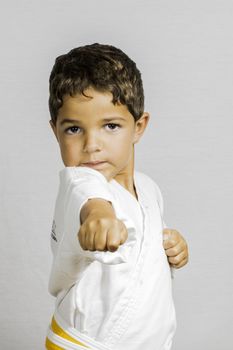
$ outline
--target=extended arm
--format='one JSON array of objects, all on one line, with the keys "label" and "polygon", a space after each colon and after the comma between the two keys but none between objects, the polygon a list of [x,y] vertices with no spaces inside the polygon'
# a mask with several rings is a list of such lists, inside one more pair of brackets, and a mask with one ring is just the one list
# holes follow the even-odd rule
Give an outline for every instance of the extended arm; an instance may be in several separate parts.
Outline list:
[{"label": "extended arm", "polygon": [[81,210],[80,215],[80,220],[82,225],[78,233],[78,237],[81,247],[85,250],[96,251],[94,250],[105,251],[109,251],[113,252],[117,250],[121,244],[125,242],[128,236],[126,228],[122,221],[118,220],[115,214],[115,212],[110,202],[102,199],[91,199],[85,204]]}]

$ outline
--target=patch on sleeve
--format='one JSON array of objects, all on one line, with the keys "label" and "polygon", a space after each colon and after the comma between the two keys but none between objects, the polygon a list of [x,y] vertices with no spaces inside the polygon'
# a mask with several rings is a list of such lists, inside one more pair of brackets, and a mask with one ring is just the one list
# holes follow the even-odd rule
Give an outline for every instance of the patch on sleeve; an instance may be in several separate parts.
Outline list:
[{"label": "patch on sleeve", "polygon": [[51,233],[51,238],[57,242],[56,231],[56,224],[54,219],[53,221]]}]

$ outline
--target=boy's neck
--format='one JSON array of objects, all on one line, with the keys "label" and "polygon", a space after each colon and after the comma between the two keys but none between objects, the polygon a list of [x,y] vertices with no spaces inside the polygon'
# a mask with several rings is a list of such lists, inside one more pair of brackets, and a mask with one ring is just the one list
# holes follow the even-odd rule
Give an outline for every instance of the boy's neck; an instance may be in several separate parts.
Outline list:
[{"label": "boy's neck", "polygon": [[128,182],[125,178],[122,182],[122,180],[118,178],[115,178],[116,181],[127,190],[133,194],[135,193],[134,184],[133,178],[129,179],[128,178]]},{"label": "boy's neck", "polygon": [[127,167],[127,168],[124,169],[124,171],[116,175],[114,179],[122,186],[127,190],[137,199],[137,196],[135,188],[134,179],[134,151],[132,154],[132,157]]}]

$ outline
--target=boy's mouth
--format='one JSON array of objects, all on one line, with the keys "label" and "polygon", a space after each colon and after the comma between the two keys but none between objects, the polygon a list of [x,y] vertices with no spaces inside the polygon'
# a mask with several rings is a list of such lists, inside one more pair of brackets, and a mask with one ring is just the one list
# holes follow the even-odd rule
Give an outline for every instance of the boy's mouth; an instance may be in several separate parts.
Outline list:
[{"label": "boy's mouth", "polygon": [[81,166],[96,167],[100,166],[105,163],[107,162],[103,161],[94,161],[96,162],[92,162],[82,163]]}]

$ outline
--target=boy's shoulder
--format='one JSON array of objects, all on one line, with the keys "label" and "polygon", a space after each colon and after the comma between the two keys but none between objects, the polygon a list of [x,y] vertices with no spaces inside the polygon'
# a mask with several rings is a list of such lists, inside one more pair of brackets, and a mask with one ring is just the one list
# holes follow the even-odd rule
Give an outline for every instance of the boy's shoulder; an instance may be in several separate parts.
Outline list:
[{"label": "boy's shoulder", "polygon": [[150,176],[143,172],[136,169],[135,168],[134,172],[136,176],[140,178],[144,181],[146,181],[150,183],[154,182],[154,181]]},{"label": "boy's shoulder", "polygon": [[155,180],[151,177],[143,172],[136,170],[135,171],[135,177],[137,182],[137,180],[139,181],[141,185],[146,187],[147,191],[150,190],[155,191],[156,196],[160,199],[161,195],[161,191],[160,188]]},{"label": "boy's shoulder", "polygon": [[[94,182],[98,183],[98,182],[102,183],[102,186],[108,186],[108,182],[103,174],[94,169],[86,167],[65,167],[59,172],[61,185],[67,188],[71,185],[75,185],[78,181],[81,185],[82,182],[86,184],[88,183],[90,184]],[[135,180],[143,191],[149,196],[156,196],[160,202],[162,195],[159,187],[156,181],[152,177],[145,173],[134,168],[134,174]]]},{"label": "boy's shoulder", "polygon": [[59,177],[61,182],[68,184],[77,180],[79,181],[84,179],[87,181],[93,180],[98,180],[102,182],[103,183],[107,183],[107,181],[103,174],[94,169],[87,167],[77,166],[79,167],[73,166],[66,166],[61,170],[59,172]]},{"label": "boy's shoulder", "polygon": [[138,179],[138,184],[140,184],[140,187],[143,189],[145,197],[147,197],[149,201],[150,200],[154,201],[155,200],[157,201],[161,212],[161,215],[163,215],[164,208],[163,197],[160,188],[155,180],[153,179],[148,175],[140,171],[136,170],[135,171],[135,177],[137,181]]}]

